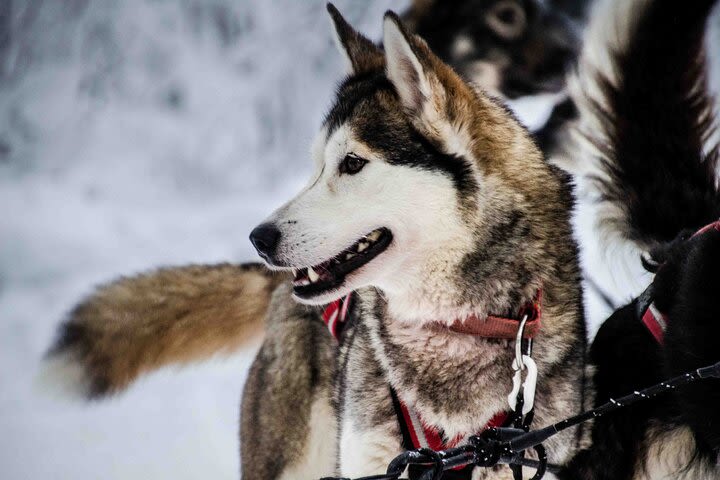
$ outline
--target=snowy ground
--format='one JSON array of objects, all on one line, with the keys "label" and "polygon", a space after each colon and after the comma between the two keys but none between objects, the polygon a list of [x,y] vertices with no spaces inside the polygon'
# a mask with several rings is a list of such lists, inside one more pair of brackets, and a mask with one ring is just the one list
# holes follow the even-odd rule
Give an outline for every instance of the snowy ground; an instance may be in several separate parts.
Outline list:
[{"label": "snowy ground", "polygon": [[[255,259],[246,237],[252,226],[301,186],[309,171],[308,145],[327,105],[342,65],[333,45],[322,1],[266,0],[105,1],[61,0],[50,1],[13,0],[9,26],[0,14],[0,34],[9,28],[11,44],[0,42],[0,426],[0,476],[4,479],[152,479],[237,478],[238,402],[251,350],[180,371],[169,370],[150,376],[116,399],[90,405],[62,398],[41,388],[36,381],[39,363],[63,314],[97,282],[160,265]],[[403,6],[392,1],[353,2],[336,2],[354,23],[377,39],[384,8]],[[541,110],[530,101],[517,106],[528,118]],[[591,312],[595,323],[604,315],[594,302]],[[607,284],[607,288],[625,297],[631,292]],[[583,232],[588,231],[588,215],[582,215]],[[9,3],[0,0],[0,11]]]}]

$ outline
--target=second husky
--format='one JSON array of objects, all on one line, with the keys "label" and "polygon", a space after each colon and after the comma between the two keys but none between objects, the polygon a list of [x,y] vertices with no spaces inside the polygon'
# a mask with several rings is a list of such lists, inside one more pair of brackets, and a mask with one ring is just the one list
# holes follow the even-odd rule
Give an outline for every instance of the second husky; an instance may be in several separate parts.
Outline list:
[{"label": "second husky", "polygon": [[[338,473],[350,477],[383,473],[389,461],[403,450],[402,433],[394,407],[397,401],[412,408],[425,426],[459,441],[482,430],[492,419],[507,411],[512,381],[513,341],[486,328],[496,316],[515,319],[527,304],[540,304],[540,326],[533,340],[533,355],[539,371],[534,423],[543,426],[579,412],[584,407],[586,339],[577,251],[570,224],[573,195],[565,177],[546,162],[526,131],[501,104],[465,83],[452,69],[438,59],[420,38],[409,33],[394,13],[384,18],[383,51],[355,30],[330,6],[338,42],[350,68],[312,149],[317,171],[306,188],[251,233],[251,240],[272,270],[295,271],[293,283],[285,282],[275,290],[267,313],[266,340],[254,363],[244,395],[241,434],[243,476],[249,479],[309,479]],[[106,327],[141,336],[143,324],[133,314],[111,327],[96,323],[90,313],[113,307],[121,313],[127,298],[104,295],[101,289],[69,318],[52,355],[71,362],[97,395],[118,390],[144,370],[190,356],[181,347],[197,326],[179,322],[157,337],[162,358],[131,349],[131,360],[123,356],[131,342],[112,343],[113,335],[102,336]],[[319,320],[320,306],[354,292],[349,323],[337,345]],[[548,455],[552,463],[566,463],[581,443],[582,431],[568,431],[548,443]],[[248,268],[244,272],[257,288],[238,292],[257,306],[280,279]],[[473,478],[513,478],[507,466],[465,473]],[[218,321],[211,319],[204,325],[206,346],[218,347],[224,331],[209,333]],[[239,319],[229,337],[237,343],[236,331],[261,315],[258,307],[247,317]],[[201,345],[192,350],[201,356],[210,352]],[[135,366],[131,372],[123,372],[123,364]]]}]

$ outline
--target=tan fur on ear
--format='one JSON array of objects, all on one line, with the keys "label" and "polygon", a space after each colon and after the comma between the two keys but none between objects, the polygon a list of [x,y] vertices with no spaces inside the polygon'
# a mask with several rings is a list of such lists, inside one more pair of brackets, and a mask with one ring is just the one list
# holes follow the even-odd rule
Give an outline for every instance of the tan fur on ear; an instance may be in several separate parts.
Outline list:
[{"label": "tan fur on ear", "polygon": [[60,329],[57,341],[48,354],[48,361],[64,363],[65,371],[81,372],[73,380],[87,397],[97,397],[121,391],[140,375],[166,365],[194,361],[219,353],[232,351],[260,336],[271,293],[286,277],[270,272],[260,264],[233,265],[212,265],[165,268],[132,277],[125,277],[99,288],[88,298],[76,306]]},{"label": "tan fur on ear", "polygon": [[439,83],[428,58],[429,51],[423,41],[418,38],[417,39],[405,29],[397,15],[393,12],[387,12],[384,19],[383,32],[383,41],[386,53],[386,74],[395,87],[405,108],[412,114],[419,112],[427,101],[433,101],[433,96],[444,96],[444,89]]},{"label": "tan fur on ear", "polygon": [[381,49],[370,40],[355,30],[344,18],[332,3],[328,3],[327,8],[334,26],[336,41],[339,49],[344,55],[350,67],[350,72],[356,74],[382,69],[384,65],[384,58]]},{"label": "tan fur on ear", "polygon": [[[529,194],[533,186],[538,185],[537,176],[547,176],[543,172],[542,155],[532,141],[529,134],[500,103],[478,89],[470,87],[454,70],[435,55],[420,37],[409,32],[395,13],[389,12],[385,15],[383,41],[386,53],[386,70],[388,78],[392,82],[413,125],[428,139],[444,152],[461,156],[476,163],[484,173],[494,173],[506,178],[508,182],[524,185],[525,194]],[[541,196],[543,191],[533,192]]]},{"label": "tan fur on ear", "polygon": [[409,33],[395,13],[389,11],[385,16],[383,28],[383,41],[386,53],[386,71],[388,78],[394,86],[406,111],[415,127],[445,152],[473,158],[469,151],[472,146],[467,121],[472,117],[474,109],[478,107],[479,99],[475,92],[447,65],[434,54],[423,40],[416,35]]}]

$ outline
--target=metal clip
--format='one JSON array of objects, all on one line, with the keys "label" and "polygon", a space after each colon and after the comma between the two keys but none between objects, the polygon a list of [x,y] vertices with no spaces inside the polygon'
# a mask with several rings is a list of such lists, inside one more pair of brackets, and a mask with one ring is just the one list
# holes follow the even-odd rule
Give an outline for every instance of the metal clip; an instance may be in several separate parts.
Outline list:
[{"label": "metal clip", "polygon": [[528,319],[528,315],[524,315],[522,320],[518,328],[518,332],[516,336],[515,345],[515,359],[513,363],[513,369],[517,371],[518,370],[522,370],[524,367],[523,363],[522,344],[526,323]]},{"label": "metal clip", "polygon": [[[517,398],[521,388],[523,393],[523,403],[522,414],[525,415],[531,411],[534,405],[534,401],[537,379],[537,365],[531,357],[522,353],[522,343],[524,331],[528,316],[525,315],[519,326],[515,344],[515,356],[512,365],[514,371],[513,380],[513,387],[508,397],[508,402],[512,410],[515,411],[517,404]],[[522,380],[522,371],[527,369],[527,373],[523,384]]]}]

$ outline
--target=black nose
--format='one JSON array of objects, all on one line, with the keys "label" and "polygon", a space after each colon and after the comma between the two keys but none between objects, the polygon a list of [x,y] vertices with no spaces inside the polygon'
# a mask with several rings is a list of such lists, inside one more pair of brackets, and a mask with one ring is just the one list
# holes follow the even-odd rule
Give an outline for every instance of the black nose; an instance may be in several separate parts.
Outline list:
[{"label": "black nose", "polygon": [[258,252],[263,258],[267,259],[271,258],[274,253],[280,238],[280,232],[274,224],[268,223],[260,225],[253,230],[250,235],[250,240]]}]

